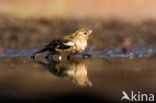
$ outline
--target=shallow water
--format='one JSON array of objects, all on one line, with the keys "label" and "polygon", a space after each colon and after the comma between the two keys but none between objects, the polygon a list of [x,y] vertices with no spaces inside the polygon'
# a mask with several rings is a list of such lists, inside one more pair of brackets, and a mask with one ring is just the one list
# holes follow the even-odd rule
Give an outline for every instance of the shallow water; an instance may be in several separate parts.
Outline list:
[{"label": "shallow water", "polygon": [[37,100],[58,102],[65,101],[65,102],[69,101],[78,102],[86,101],[105,102],[117,102],[121,101],[122,91],[130,92],[131,91],[145,93],[156,93],[156,62],[155,64],[156,58],[155,54],[156,50],[155,48],[150,48],[140,47],[131,49],[130,53],[123,54],[121,48],[117,48],[109,51],[106,54],[105,50],[86,50],[85,54],[86,53],[93,55],[91,58],[82,58],[81,54],[73,57],[69,60],[64,59],[60,62],[55,62],[51,60],[45,60],[43,55],[39,55],[35,61],[29,58],[32,52],[36,51],[36,49],[5,49],[3,53],[1,53],[0,58],[0,96],[1,100],[5,101],[20,100],[35,101]]},{"label": "shallow water", "polygon": [[[140,47],[133,47],[135,48],[131,48],[129,51],[128,49],[128,53],[123,53],[123,49],[121,48],[109,49],[111,50],[107,49],[95,50],[91,49],[87,49],[83,54],[91,54],[93,58],[94,57],[100,58],[115,57],[135,57],[133,58],[138,57],[143,57],[150,56],[156,53],[156,48]],[[25,56],[29,56],[34,52],[38,50],[39,49],[15,49],[5,48],[2,53],[0,51],[0,57],[9,57],[13,58],[14,57]],[[82,54],[74,56],[75,57],[81,57]],[[39,56],[44,56],[40,54]]]}]

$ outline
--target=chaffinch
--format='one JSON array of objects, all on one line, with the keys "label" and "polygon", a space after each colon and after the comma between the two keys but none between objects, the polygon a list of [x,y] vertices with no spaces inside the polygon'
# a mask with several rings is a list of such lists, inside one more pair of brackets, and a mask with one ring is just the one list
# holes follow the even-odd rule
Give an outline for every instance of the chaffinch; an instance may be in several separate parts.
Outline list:
[{"label": "chaffinch", "polygon": [[32,56],[30,57],[35,58],[35,55],[39,53],[41,53],[47,51],[50,53],[45,57],[49,57],[49,55],[60,54],[69,56],[78,54],[83,52],[87,46],[87,41],[89,36],[92,32],[92,30],[86,29],[81,29],[75,32],[71,35],[69,36],[65,36],[61,38],[57,39],[55,39],[48,44],[46,45],[41,49],[32,54]]}]

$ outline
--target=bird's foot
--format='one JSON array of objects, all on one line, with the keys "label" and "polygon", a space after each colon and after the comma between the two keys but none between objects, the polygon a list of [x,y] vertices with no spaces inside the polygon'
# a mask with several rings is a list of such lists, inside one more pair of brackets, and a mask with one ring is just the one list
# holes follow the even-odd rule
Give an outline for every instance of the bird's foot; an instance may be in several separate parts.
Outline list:
[{"label": "bird's foot", "polygon": [[48,59],[52,56],[48,55],[47,55],[43,58]]},{"label": "bird's foot", "polygon": [[69,61],[71,57],[69,56],[67,56],[67,58]]},{"label": "bird's foot", "polygon": [[31,59],[35,59],[35,56],[33,55],[30,56]]},{"label": "bird's foot", "polygon": [[43,58],[47,59],[51,59],[49,60],[53,59],[53,55],[47,55]]},{"label": "bird's foot", "polygon": [[43,58],[48,59],[49,57],[49,55],[47,55]]}]

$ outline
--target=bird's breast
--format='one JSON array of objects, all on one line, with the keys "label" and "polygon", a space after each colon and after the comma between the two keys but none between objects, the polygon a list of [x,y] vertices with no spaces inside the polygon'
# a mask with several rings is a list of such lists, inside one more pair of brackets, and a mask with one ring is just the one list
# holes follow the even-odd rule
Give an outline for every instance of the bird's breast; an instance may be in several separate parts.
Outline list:
[{"label": "bird's breast", "polygon": [[87,45],[87,41],[83,41],[77,40],[79,41],[75,41],[75,45],[76,49],[80,50],[84,50],[85,49]]}]

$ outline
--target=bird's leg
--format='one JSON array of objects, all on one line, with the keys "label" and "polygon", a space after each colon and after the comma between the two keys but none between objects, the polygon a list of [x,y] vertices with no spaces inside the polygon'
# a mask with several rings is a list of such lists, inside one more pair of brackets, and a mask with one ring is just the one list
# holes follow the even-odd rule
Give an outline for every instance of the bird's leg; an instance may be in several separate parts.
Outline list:
[{"label": "bird's leg", "polygon": [[71,57],[69,56],[67,56],[67,58],[69,61]]},{"label": "bird's leg", "polygon": [[35,54],[33,54],[29,57],[32,59],[35,59]]},{"label": "bird's leg", "polygon": [[54,54],[48,53],[50,54],[47,54],[44,58],[46,59],[50,59],[48,58]]},{"label": "bird's leg", "polygon": [[52,58],[53,55],[58,53],[55,52],[52,52],[48,53],[45,57],[45,59],[49,59],[50,56]]}]

